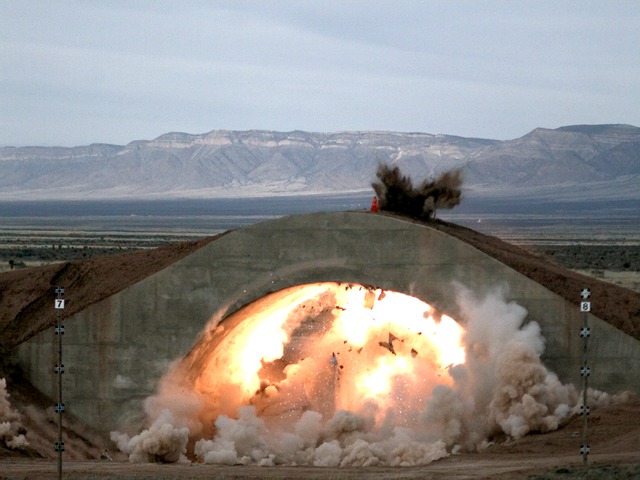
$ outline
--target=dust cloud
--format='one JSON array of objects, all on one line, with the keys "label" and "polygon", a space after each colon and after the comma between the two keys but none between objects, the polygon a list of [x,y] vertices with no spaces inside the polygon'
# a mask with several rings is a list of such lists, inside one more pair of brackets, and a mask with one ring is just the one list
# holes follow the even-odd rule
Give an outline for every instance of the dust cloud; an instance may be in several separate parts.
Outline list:
[{"label": "dust cloud", "polygon": [[[260,310],[261,318],[250,308],[242,322],[218,325],[215,337],[198,345],[162,379],[158,393],[145,402],[149,426],[135,436],[113,431],[111,438],[132,462],[200,462],[216,464],[347,466],[398,466],[423,465],[455,453],[481,450],[495,441],[520,438],[529,433],[556,430],[579,409],[580,395],[572,385],[563,384],[539,359],[545,347],[539,324],[527,320],[526,309],[506,299],[506,289],[496,289],[481,299],[459,284],[457,300],[466,322],[464,327],[421,301],[406,295],[359,286],[332,284],[317,284],[293,289]],[[607,394],[596,393],[601,402],[609,401]]]},{"label": "dust cloud", "polygon": [[399,166],[392,167],[386,164],[380,164],[376,173],[378,181],[371,184],[377,196],[380,209],[399,213],[423,220],[428,220],[436,215],[436,209],[451,209],[460,204],[462,195],[462,186],[463,182],[462,171],[458,169],[447,171],[440,174],[434,179],[425,179],[416,187],[410,177],[401,173]]},{"label": "dust cloud", "polygon": [[0,377],[0,441],[7,447],[13,449],[23,448],[29,446],[29,444],[24,434],[25,430],[20,423],[20,416],[18,412],[12,408],[9,399],[9,395],[6,388],[6,380]]}]

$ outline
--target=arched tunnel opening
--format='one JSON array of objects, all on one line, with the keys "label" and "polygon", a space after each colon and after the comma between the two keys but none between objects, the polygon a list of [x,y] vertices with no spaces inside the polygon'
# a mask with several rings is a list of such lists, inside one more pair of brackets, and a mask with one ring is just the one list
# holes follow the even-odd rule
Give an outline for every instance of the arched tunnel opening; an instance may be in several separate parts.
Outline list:
[{"label": "arched tunnel opening", "polygon": [[286,427],[298,420],[305,411],[319,412],[324,418],[332,418],[337,410],[360,412],[375,405],[375,421],[401,426],[415,424],[428,392],[437,384],[452,384],[449,367],[464,362],[465,353],[461,345],[462,327],[454,320],[413,296],[364,285],[327,282],[295,286],[268,295],[238,310],[218,325],[212,336],[202,338],[176,369],[202,404],[199,416],[205,435],[210,435],[215,419],[222,415],[233,416],[240,406],[253,405],[257,414],[267,422]]},{"label": "arched tunnel opening", "polygon": [[545,346],[538,323],[527,320],[527,310],[506,298],[506,290],[497,288],[483,299],[459,284],[458,301],[464,325],[416,297],[371,286],[353,283],[324,282],[294,286],[269,294],[237,310],[216,325],[209,325],[186,356],[178,360],[160,382],[157,394],[145,400],[148,428],[134,436],[112,431],[112,438],[131,461],[196,461],[215,464],[302,465],[328,466],[421,465],[456,452],[481,450],[497,438],[519,438],[532,431],[541,432],[555,430],[579,408],[580,395],[572,385],[562,383],[554,373],[547,370],[540,358]]}]

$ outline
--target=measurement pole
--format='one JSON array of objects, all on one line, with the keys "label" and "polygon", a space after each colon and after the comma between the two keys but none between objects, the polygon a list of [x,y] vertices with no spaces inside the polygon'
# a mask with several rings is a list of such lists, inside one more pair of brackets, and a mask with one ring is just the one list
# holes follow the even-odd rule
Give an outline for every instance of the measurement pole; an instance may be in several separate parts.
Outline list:
[{"label": "measurement pole", "polygon": [[59,286],[55,288],[55,307],[57,314],[57,323],[55,329],[55,333],[58,338],[58,356],[57,363],[54,370],[58,378],[58,403],[56,404],[55,411],[58,415],[58,439],[55,443],[55,450],[58,454],[58,479],[62,480],[62,454],[64,450],[64,443],[62,439],[62,415],[64,410],[62,376],[64,369],[62,354],[62,337],[64,333],[64,327],[62,324],[62,314],[65,305],[64,294],[64,287]]},{"label": "measurement pole", "polygon": [[589,439],[588,417],[590,412],[590,409],[587,403],[588,378],[591,372],[588,362],[588,340],[590,336],[590,328],[588,324],[588,316],[591,309],[591,302],[589,301],[591,294],[590,289],[584,288],[581,292],[580,310],[583,316],[583,323],[580,334],[583,340],[583,353],[582,357],[583,361],[580,373],[583,378],[583,392],[582,405],[580,411],[583,418],[583,431],[582,442],[580,450],[583,460],[583,467],[588,472],[588,456],[590,452]]}]

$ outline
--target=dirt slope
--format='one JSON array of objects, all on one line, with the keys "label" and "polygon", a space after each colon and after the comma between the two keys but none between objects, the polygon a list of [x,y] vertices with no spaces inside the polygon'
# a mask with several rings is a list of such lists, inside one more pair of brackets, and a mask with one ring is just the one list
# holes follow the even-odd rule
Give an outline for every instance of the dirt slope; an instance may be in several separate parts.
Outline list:
[{"label": "dirt slope", "polygon": [[0,273],[0,354],[6,354],[18,345],[43,330],[52,326],[56,319],[51,313],[55,286],[65,286],[65,316],[71,316],[93,304],[98,302],[157,272],[219,237],[215,236],[204,240],[170,244],[159,248],[97,257],[86,260],[73,261],[28,269]]},{"label": "dirt slope", "polygon": [[592,292],[592,313],[640,341],[640,293],[577,273],[553,263],[547,258],[493,237],[485,235],[465,227],[443,222],[433,222],[434,227],[471,245],[496,259],[578,306],[580,301],[580,292],[586,287]]}]

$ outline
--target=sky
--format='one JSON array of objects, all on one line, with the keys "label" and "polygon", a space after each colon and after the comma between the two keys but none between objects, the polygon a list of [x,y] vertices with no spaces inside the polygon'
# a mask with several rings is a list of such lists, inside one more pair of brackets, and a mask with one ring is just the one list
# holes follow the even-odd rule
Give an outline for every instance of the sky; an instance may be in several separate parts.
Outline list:
[{"label": "sky", "polygon": [[133,140],[152,139],[171,131],[199,134],[216,129],[332,132],[374,130],[435,133],[495,139],[515,139],[538,127],[551,128],[576,124],[623,123],[640,126],[640,1],[523,1],[336,0],[98,1],[0,0],[0,145],[74,146],[95,143],[126,144]]}]

